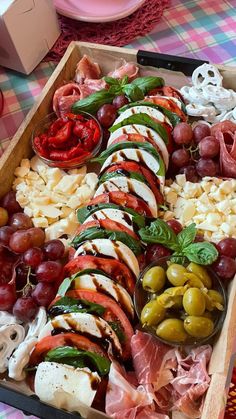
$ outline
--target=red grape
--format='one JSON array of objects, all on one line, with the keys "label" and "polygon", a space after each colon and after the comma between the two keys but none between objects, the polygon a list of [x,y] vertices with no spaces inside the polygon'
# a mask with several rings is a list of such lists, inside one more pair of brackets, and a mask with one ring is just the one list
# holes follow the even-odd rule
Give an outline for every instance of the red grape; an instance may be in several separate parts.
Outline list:
[{"label": "red grape", "polygon": [[35,268],[42,262],[44,258],[44,254],[42,250],[40,248],[34,247],[29,249],[24,253],[23,258],[25,264],[34,268]]},{"label": "red grape", "polygon": [[203,123],[199,123],[198,126],[197,124],[193,130],[193,136],[195,143],[198,143],[204,138],[211,135],[211,132],[209,126]]},{"label": "red grape", "polygon": [[35,274],[36,272],[36,279],[40,282],[55,282],[62,274],[62,266],[59,262],[51,261],[45,261],[47,262],[42,262],[36,269]]},{"label": "red grape", "polygon": [[233,259],[227,256],[222,256],[212,265],[215,271],[221,278],[226,279],[230,279],[235,275],[236,271],[236,261]]},{"label": "red grape", "polygon": [[231,258],[236,258],[236,239],[234,238],[228,238],[221,240],[217,245],[217,249],[218,249],[221,255],[223,255],[227,256]]},{"label": "red grape", "polygon": [[41,306],[48,307],[48,306],[52,301],[55,297],[56,292],[55,291],[54,287],[51,284],[43,282],[41,282],[37,284],[31,295],[32,295],[32,297],[39,306]]},{"label": "red grape", "polygon": [[112,103],[115,108],[118,109],[124,106],[129,103],[128,99],[124,96],[126,95],[119,95],[115,97]]},{"label": "red grape", "polygon": [[34,247],[40,247],[44,244],[45,240],[45,232],[40,228],[33,227],[35,228],[29,228],[28,232],[30,235],[33,248]]},{"label": "red grape", "polygon": [[214,177],[217,173],[217,168],[216,164],[213,160],[209,159],[206,159],[200,158],[196,165],[196,168],[198,175],[202,177],[207,176]]},{"label": "red grape", "polygon": [[11,214],[23,211],[19,204],[16,200],[16,195],[14,191],[10,191],[2,198],[1,202],[1,206],[5,208],[8,212],[10,214]]},{"label": "red grape", "polygon": [[218,155],[220,150],[220,146],[218,140],[213,136],[208,136],[206,137],[200,141],[199,146],[199,153],[201,157],[208,158],[212,158]]},{"label": "red grape", "polygon": [[170,219],[172,220],[167,221],[167,223],[171,228],[174,232],[176,234],[180,233],[182,230],[182,226],[180,222],[174,219]]},{"label": "red grape", "polygon": [[107,128],[111,126],[115,120],[117,115],[117,110],[115,106],[110,104],[105,104],[101,106],[97,113],[97,118],[103,127]]},{"label": "red grape", "polygon": [[29,231],[31,230],[20,230],[15,232],[11,235],[9,245],[12,250],[17,253],[23,253],[31,247],[32,247],[32,242],[30,233]]},{"label": "red grape", "polygon": [[0,284],[4,284],[10,282],[11,278],[12,280],[13,268],[13,263],[9,261],[0,260]]},{"label": "red grape", "polygon": [[65,250],[65,247],[61,240],[55,240],[57,239],[53,240],[52,240],[45,243],[43,249],[45,255],[48,260],[57,260],[62,258],[64,254]]},{"label": "red grape", "polygon": [[6,209],[2,207],[0,207],[0,227],[5,226],[7,224],[8,220],[8,213]]},{"label": "red grape", "polygon": [[152,245],[148,245],[145,254],[147,263],[151,263],[160,258],[169,256],[171,255],[171,251],[162,245],[160,244],[150,244]]},{"label": "red grape", "polygon": [[15,230],[26,230],[32,227],[33,225],[33,224],[30,217],[27,215],[23,213],[16,213],[11,216],[10,223],[9,223],[11,227],[15,228]]},{"label": "red grape", "polygon": [[175,151],[174,151],[171,156],[172,162],[176,167],[181,168],[187,165],[189,165],[188,164],[190,160],[190,156],[188,151],[184,149],[179,149]]},{"label": "red grape", "polygon": [[20,320],[24,322],[32,321],[36,315],[38,311],[38,306],[35,302],[32,297],[29,296],[25,297],[18,298],[13,307],[13,315]]},{"label": "red grape", "polygon": [[186,144],[186,145],[191,143],[193,136],[191,125],[185,122],[181,122],[175,126],[173,131],[172,133],[175,143],[179,145]]},{"label": "red grape", "polygon": [[12,285],[8,284],[4,284],[0,285],[0,310],[8,311],[11,310],[16,300],[16,296],[15,291]]},{"label": "red grape", "polygon": [[1,243],[7,246],[9,245],[10,238],[13,233],[15,232],[14,228],[13,228],[9,226],[4,226],[0,228],[0,243]]},{"label": "red grape", "polygon": [[186,180],[193,183],[197,183],[199,179],[195,166],[191,165],[184,167],[182,167],[179,172],[181,174],[185,174]]}]

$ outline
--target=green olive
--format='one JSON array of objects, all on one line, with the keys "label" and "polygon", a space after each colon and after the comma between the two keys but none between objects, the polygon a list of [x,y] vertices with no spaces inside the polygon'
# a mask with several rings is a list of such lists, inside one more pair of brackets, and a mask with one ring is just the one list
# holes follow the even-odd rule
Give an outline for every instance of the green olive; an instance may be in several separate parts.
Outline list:
[{"label": "green olive", "polygon": [[212,285],[212,281],[206,269],[199,265],[193,262],[192,262],[187,266],[187,270],[197,275],[203,283],[206,288],[210,289]]},{"label": "green olive", "polygon": [[187,334],[184,328],[184,322],[179,319],[174,318],[170,318],[162,321],[158,326],[156,330],[156,334],[161,338],[168,341],[173,342],[184,342],[187,338]]},{"label": "green olive", "polygon": [[173,304],[171,307],[174,309],[181,309],[183,305],[182,303],[183,301],[183,295],[185,291],[181,292],[181,288],[185,289],[183,288],[185,287],[170,287],[172,288],[167,288],[164,292],[164,294],[167,294],[172,296],[173,300]]},{"label": "green olive", "polygon": [[151,326],[156,325],[162,321],[164,319],[166,311],[164,307],[159,304],[157,300],[150,300],[143,308],[141,314],[141,321],[142,325],[144,325]]},{"label": "green olive", "polygon": [[185,310],[189,315],[194,316],[200,316],[204,313],[205,309],[205,300],[204,295],[199,288],[189,288],[185,293],[183,297],[183,306]]},{"label": "green olive", "polygon": [[204,288],[204,284],[203,283],[196,274],[188,272],[184,274],[184,276],[186,279],[186,285],[187,283],[190,287],[203,288]]},{"label": "green olive", "polygon": [[211,289],[208,291],[208,295],[215,304],[213,305],[217,308],[220,307],[223,307],[218,309],[223,309],[224,307],[224,299],[221,293],[213,289]]},{"label": "green olive", "polygon": [[184,327],[187,333],[192,336],[198,338],[205,338],[209,336],[210,336],[214,329],[214,324],[212,320],[206,317],[188,316],[184,321]]},{"label": "green olive", "polygon": [[188,279],[184,277],[184,275],[187,271],[185,267],[181,265],[177,264],[171,264],[168,268],[166,272],[167,277],[170,283],[175,286],[183,286],[187,280]]},{"label": "green olive", "polygon": [[157,292],[161,290],[165,284],[166,277],[165,270],[160,266],[155,266],[151,268],[150,268],[145,274],[142,281],[142,285],[145,290],[153,293]]}]

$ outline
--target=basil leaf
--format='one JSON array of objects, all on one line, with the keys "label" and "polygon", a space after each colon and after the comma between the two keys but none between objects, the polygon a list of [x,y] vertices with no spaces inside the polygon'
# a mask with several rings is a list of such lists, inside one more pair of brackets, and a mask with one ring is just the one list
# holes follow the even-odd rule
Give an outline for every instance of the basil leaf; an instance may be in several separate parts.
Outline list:
[{"label": "basil leaf", "polygon": [[69,278],[65,278],[59,287],[57,294],[58,295],[63,297],[66,293],[70,287],[72,282],[73,282],[74,279],[73,276]]},{"label": "basil leaf", "polygon": [[108,277],[106,278],[110,278],[106,273],[101,270],[97,269],[93,269],[87,268],[89,269],[85,269],[79,272],[74,275],[74,279],[75,279],[80,276],[88,274],[98,274]]},{"label": "basil leaf", "polygon": [[198,243],[193,243],[186,247],[186,248],[182,249],[182,253],[192,262],[202,265],[209,265],[213,263],[217,258],[218,256],[218,252],[214,245],[210,243],[206,242],[196,242]]},{"label": "basil leaf", "polygon": [[120,83],[122,87],[127,84],[128,84],[129,79],[128,75],[125,75],[122,79]]},{"label": "basil leaf", "polygon": [[99,304],[93,303],[84,299],[77,299],[65,296],[56,301],[49,309],[48,312],[51,317],[53,317],[61,314],[70,313],[86,313],[93,314],[101,316],[105,313],[105,308]]},{"label": "basil leaf", "polygon": [[119,79],[114,78],[112,77],[107,76],[103,77],[103,80],[108,84],[111,86],[120,86],[120,82]]},{"label": "basil leaf", "polygon": [[90,367],[93,371],[95,370],[102,376],[108,374],[110,369],[110,361],[106,358],[96,353],[88,351],[79,350],[68,346],[58,347],[49,351],[45,357],[45,361],[61,363],[74,366],[76,368]]},{"label": "basil leaf", "polygon": [[115,152],[121,150],[127,149],[129,148],[142,149],[146,151],[152,155],[156,158],[159,164],[159,169],[156,175],[163,176],[165,175],[165,166],[164,162],[159,154],[155,148],[150,143],[146,142],[142,143],[134,142],[127,142],[123,141],[125,142],[117,143],[112,145],[101,153],[99,156],[91,160],[93,162],[97,162],[101,164],[103,164],[108,157]]},{"label": "basil leaf", "polygon": [[77,216],[78,220],[81,224],[91,215],[97,211],[109,208],[114,209],[120,210],[128,213],[132,215],[132,221],[140,228],[145,226],[146,222],[145,223],[145,218],[144,216],[139,214],[135,211],[132,209],[125,207],[120,206],[112,203],[100,203],[102,204],[90,205],[81,208],[77,210]]},{"label": "basil leaf", "polygon": [[109,131],[113,133],[114,132],[118,129],[122,127],[127,125],[138,124],[146,126],[150,128],[151,128],[157,132],[166,144],[168,144],[168,134],[165,128],[159,123],[154,120],[148,115],[144,113],[140,113],[138,114],[134,114],[126,118],[117,124],[112,126],[109,130]]},{"label": "basil leaf", "polygon": [[120,343],[124,343],[125,341],[125,336],[122,328],[120,324],[121,323],[116,322],[108,321],[108,323],[113,330],[116,334],[120,342]]},{"label": "basil leaf", "polygon": [[151,76],[147,76],[145,77],[141,77],[137,78],[130,83],[132,86],[136,86],[143,91],[144,94],[153,89],[159,87],[163,87],[165,84],[164,79],[160,77]]},{"label": "basil leaf", "polygon": [[196,235],[197,232],[196,225],[194,222],[187,227],[182,230],[177,236],[177,239],[179,244],[181,248],[182,249],[188,246],[193,242],[194,242]]},{"label": "basil leaf", "polygon": [[144,95],[142,90],[137,86],[134,86],[130,84],[128,84],[122,87],[122,91],[130,101],[135,101],[144,99]]},{"label": "basil leaf", "polygon": [[151,102],[145,101],[138,101],[140,102],[136,102],[128,104],[119,109],[118,110],[118,114],[120,114],[130,108],[136,106],[141,106],[141,105],[150,107],[158,110],[162,112],[169,120],[172,126],[175,127],[176,125],[182,121],[181,117],[176,114],[177,113],[172,112],[164,107],[160,105],[157,105]]},{"label": "basil leaf", "polygon": [[77,236],[74,239],[72,243],[73,247],[78,248],[80,244],[87,240],[91,240],[99,238],[103,238],[112,240],[113,241],[120,241],[126,245],[133,251],[135,255],[137,255],[141,254],[141,246],[140,242],[132,237],[127,233],[122,231],[118,231],[104,230],[100,228],[95,227],[91,227],[83,231]]},{"label": "basil leaf", "polygon": [[122,89],[120,85],[112,85],[109,89],[109,93],[114,95],[115,96],[122,94]]},{"label": "basil leaf", "polygon": [[103,89],[90,95],[89,96],[74,103],[71,108],[72,113],[78,114],[81,110],[82,111],[94,114],[103,104],[111,103],[113,100],[115,96],[115,94],[106,90],[107,89]]},{"label": "basil leaf", "polygon": [[139,230],[139,234],[142,240],[147,243],[159,243],[175,251],[180,251],[180,247],[178,242],[177,237],[173,231],[166,223],[166,222],[160,219],[157,219],[151,223],[149,227],[146,227]]},{"label": "basil leaf", "polygon": [[122,176],[137,180],[142,182],[148,185],[148,183],[143,175],[139,173],[135,172],[127,172],[122,170],[118,170],[116,171],[102,174],[100,178],[98,183],[99,185],[113,178],[118,176]]}]

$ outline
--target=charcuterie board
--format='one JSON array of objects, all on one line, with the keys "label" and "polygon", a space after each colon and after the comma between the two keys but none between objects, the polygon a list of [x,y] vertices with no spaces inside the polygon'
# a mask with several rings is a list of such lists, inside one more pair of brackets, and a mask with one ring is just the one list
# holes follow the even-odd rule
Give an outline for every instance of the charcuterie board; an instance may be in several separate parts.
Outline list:
[{"label": "charcuterie board", "polygon": [[[115,69],[119,62],[124,61],[138,63],[147,66],[152,65],[157,67],[157,75],[164,78],[167,84],[180,88],[184,85],[188,84],[188,80],[183,73],[190,74],[186,70],[189,65],[192,71],[194,64],[197,68],[200,63],[194,63],[186,61],[181,63],[181,59],[170,63],[170,58],[156,56],[152,53],[149,61],[148,53],[144,54],[135,50],[119,48],[93,44],[72,42],[67,51],[43,90],[38,100],[23,122],[0,161],[0,197],[11,189],[14,178],[14,170],[19,166],[22,159],[29,158],[33,155],[31,144],[31,136],[36,125],[51,112],[51,104],[55,90],[66,82],[73,79],[76,66],[81,57],[86,54],[100,65],[103,74],[107,74]],[[236,303],[236,278],[234,278],[228,289],[228,308],[223,327],[220,334],[215,340],[209,370],[211,381],[206,397],[202,413],[201,419],[222,419],[226,401],[226,396],[233,365],[233,355],[235,348],[236,313],[233,308]],[[0,387],[0,400],[45,419],[56,417],[64,419],[79,416],[54,409],[41,402],[30,397],[30,393],[25,394],[27,387],[3,380]],[[223,77],[223,85],[228,88],[236,90],[235,74],[236,72],[233,68],[220,66],[219,69]],[[83,417],[95,418],[106,417],[106,415],[93,409],[83,407]],[[172,418],[178,417],[173,413]],[[182,70],[183,72],[173,70]]]}]

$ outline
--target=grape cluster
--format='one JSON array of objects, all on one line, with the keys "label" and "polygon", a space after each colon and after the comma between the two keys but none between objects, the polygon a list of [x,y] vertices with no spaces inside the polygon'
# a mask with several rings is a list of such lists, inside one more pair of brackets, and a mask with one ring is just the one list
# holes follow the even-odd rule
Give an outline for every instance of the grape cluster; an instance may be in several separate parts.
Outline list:
[{"label": "grape cluster", "polygon": [[117,117],[117,110],[122,107],[129,103],[128,99],[123,95],[119,95],[114,98],[112,104],[108,104],[102,105],[99,109],[97,113],[97,118],[103,128],[107,128],[111,127]]},{"label": "grape cluster", "polygon": [[2,200],[0,210],[0,310],[12,311],[13,314],[22,321],[30,321],[35,317],[39,306],[47,307],[54,298],[59,285],[63,279],[63,267],[60,261],[63,258],[65,250],[64,244],[59,240],[52,240],[45,243],[45,234],[42,229],[34,227],[30,218],[22,212],[19,212],[18,204],[15,198],[15,194],[11,190]]},{"label": "grape cluster", "polygon": [[[219,253],[218,259],[214,262],[212,266],[217,275],[223,280],[226,281],[231,280],[236,273],[236,238],[225,238],[217,244],[214,243]],[[147,265],[155,261],[159,258],[171,256],[171,250],[160,244],[151,244],[147,246],[145,253],[143,264]],[[173,231],[177,234],[182,230],[182,226],[177,220],[173,219],[166,222],[171,227]],[[197,235],[195,239],[196,242],[203,241],[203,236]]]},{"label": "grape cluster", "polygon": [[218,164],[219,159],[220,147],[219,143],[215,136],[211,135],[210,127],[204,123],[200,122],[193,129],[188,123],[182,122],[175,126],[172,134],[176,147],[178,147],[172,154],[171,158],[172,166],[172,170],[174,170],[174,174],[180,173],[181,174],[185,174],[187,181],[196,182],[201,178],[205,176],[210,176],[212,177],[220,175],[219,162]]}]

